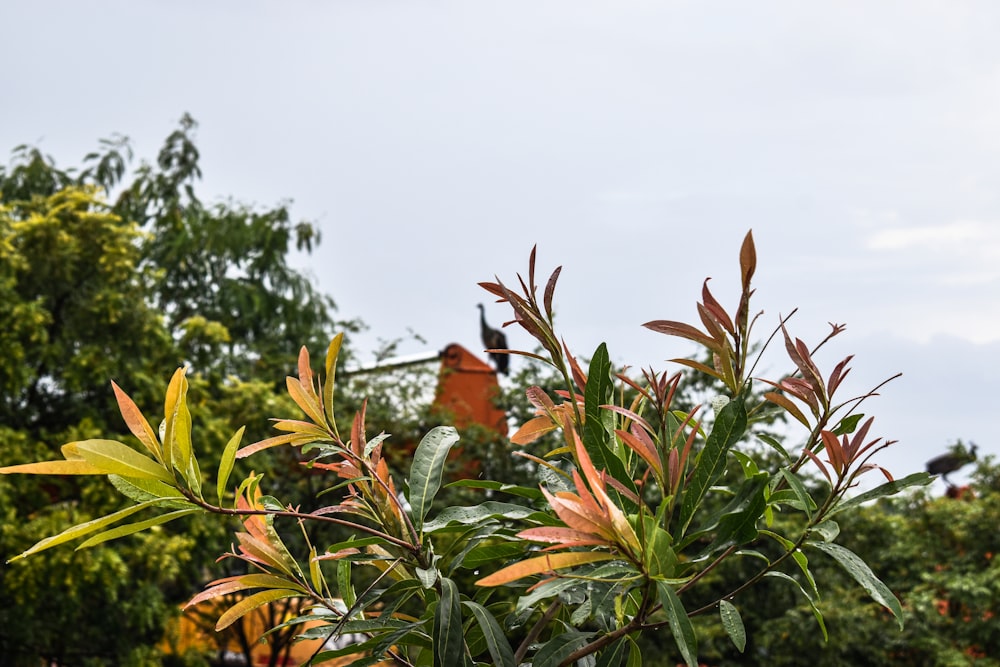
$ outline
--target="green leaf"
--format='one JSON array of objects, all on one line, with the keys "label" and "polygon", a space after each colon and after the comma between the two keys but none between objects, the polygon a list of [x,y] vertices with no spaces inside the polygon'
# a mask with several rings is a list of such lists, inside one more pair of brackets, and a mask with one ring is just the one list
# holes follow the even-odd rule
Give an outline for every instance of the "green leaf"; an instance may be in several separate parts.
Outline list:
[{"label": "green leaf", "polygon": [[931,483],[934,478],[926,472],[916,472],[901,479],[885,483],[875,488],[848,499],[842,501],[833,507],[827,516],[831,516],[842,511],[856,507],[866,502],[883,497],[894,495],[906,488],[925,485]]},{"label": "green leaf", "polygon": [[487,647],[492,659],[492,664],[501,667],[516,667],[513,651],[504,632],[492,614],[486,608],[475,602],[467,601],[462,603],[472,612],[483,634]]},{"label": "green leaf", "polygon": [[7,562],[13,562],[39,552],[98,531],[144,509],[156,505],[159,501],[154,500],[138,504],[88,522],[74,526],[54,536],[43,539],[24,552],[12,558]]},{"label": "green leaf", "polygon": [[864,417],[864,414],[859,413],[857,414],[850,415],[841,420],[840,422],[833,430],[834,435],[841,436],[853,433],[861,419]]},{"label": "green leaf", "polygon": [[134,478],[127,478],[116,475],[108,475],[108,479],[118,492],[137,503],[141,503],[153,500],[173,499],[171,501],[162,503],[162,507],[182,508],[189,507],[190,503],[179,490],[158,480],[146,480]]},{"label": "green leaf", "polygon": [[569,630],[557,634],[544,644],[537,652],[531,662],[533,667],[556,667],[569,655],[586,645],[592,633],[585,634],[575,630]]},{"label": "green leaf", "polygon": [[791,582],[803,595],[806,599],[820,628],[824,638],[824,642],[829,641],[828,632],[822,614],[816,604],[817,599],[813,597],[812,593],[804,588],[797,580],[783,572],[777,571],[769,571],[764,576],[781,579]]},{"label": "green leaf", "polygon": [[476,524],[494,519],[507,520],[517,520],[543,514],[527,506],[495,501],[488,501],[476,506],[450,507],[443,510],[432,519],[424,524],[424,531],[430,533],[453,524],[466,525]]},{"label": "green leaf", "polygon": [[526,549],[526,545],[521,541],[514,541],[480,546],[473,549],[464,557],[462,565],[464,568],[469,569],[490,563],[499,562],[522,555]]},{"label": "green leaf", "polygon": [[615,642],[601,653],[598,659],[595,667],[620,667],[622,663],[627,657],[629,648],[629,641],[627,637],[622,637]]},{"label": "green leaf", "polygon": [[322,397],[328,424],[334,429],[334,433],[337,434],[337,429],[334,408],[334,400],[336,365],[337,359],[343,342],[344,334],[339,333],[333,337],[328,348],[325,364],[325,375],[322,392]]},{"label": "green leaf", "polygon": [[680,519],[681,533],[685,532],[689,524],[709,487],[717,480],[725,468],[727,454],[730,448],[743,437],[747,424],[747,412],[742,397],[738,396],[727,404],[719,413],[712,431],[707,438],[705,446],[697,458],[690,482],[684,492],[681,509]]},{"label": "green leaf", "polygon": [[217,492],[219,505],[222,506],[225,493],[231,473],[233,469],[236,455],[245,430],[245,426],[243,426],[233,435],[225,447],[220,462],[217,478]]},{"label": "green leaf", "polygon": [[545,497],[538,488],[531,488],[489,480],[468,479],[448,483],[445,487],[462,487],[486,489],[499,491],[510,494],[535,500],[541,500]]},{"label": "green leaf", "polygon": [[259,592],[245,598],[227,610],[219,619],[215,628],[218,633],[228,627],[248,613],[259,607],[284,598],[302,596],[300,591],[285,589],[273,589]]},{"label": "green leaf", "polygon": [[[627,471],[623,462],[613,450],[615,422],[614,413],[601,407],[612,402],[614,389],[613,379],[611,373],[612,368],[606,345],[602,342],[595,352],[590,364],[584,395],[584,405],[585,415],[582,433],[582,442],[596,469],[605,471],[612,477],[634,493],[636,489],[632,477]],[[634,504],[610,488],[609,493],[618,497],[618,505],[629,511],[634,511]]]},{"label": "green leaf", "polygon": [[409,491],[409,502],[412,508],[414,526],[422,535],[424,519],[429,511],[434,497],[440,488],[444,465],[452,447],[460,439],[457,431],[452,427],[437,426],[424,436],[414,452],[408,485]]},{"label": "green leaf", "polygon": [[816,505],[812,498],[808,493],[804,485],[798,477],[788,469],[780,469],[779,474],[788,484],[790,488],[801,503],[804,511],[809,519],[812,520],[812,512],[816,509]]},{"label": "green leaf", "polygon": [[672,587],[663,581],[656,581],[657,587],[661,604],[667,614],[670,627],[676,643],[683,656],[688,667],[698,667],[697,652],[697,639],[693,627],[681,602]]},{"label": "green leaf", "polygon": [[677,556],[674,551],[672,543],[672,536],[658,524],[655,517],[643,514],[643,531],[644,536],[643,555],[644,564],[649,575],[655,577],[673,577],[677,566]]},{"label": "green leaf", "polygon": [[742,653],[746,645],[746,631],[740,614],[736,606],[727,600],[720,600],[719,606],[720,616],[723,627],[738,650]]},{"label": "green leaf", "polygon": [[435,610],[434,624],[435,654],[435,667],[455,667],[464,663],[464,645],[460,599],[457,587],[450,578],[441,578],[441,595]]},{"label": "green leaf", "polygon": [[831,542],[836,539],[840,532],[839,524],[832,520],[826,520],[810,528],[810,534],[814,533],[820,536],[825,542]]},{"label": "green leaf", "polygon": [[172,486],[174,479],[162,465],[122,443],[114,440],[93,439],[74,443],[78,452],[87,462],[109,474],[116,474],[124,477],[162,481]]},{"label": "green leaf", "polygon": [[850,550],[840,545],[833,543],[811,541],[806,544],[833,557],[869,594],[876,601],[888,609],[894,614],[901,630],[903,626],[903,618],[902,611],[899,601],[891,591],[872,571],[864,561]]},{"label": "green leaf", "polygon": [[154,526],[160,525],[167,522],[202,511],[198,508],[187,508],[164,514],[142,521],[117,527],[91,537],[76,547],[77,550],[87,548],[115,539],[133,534]]}]

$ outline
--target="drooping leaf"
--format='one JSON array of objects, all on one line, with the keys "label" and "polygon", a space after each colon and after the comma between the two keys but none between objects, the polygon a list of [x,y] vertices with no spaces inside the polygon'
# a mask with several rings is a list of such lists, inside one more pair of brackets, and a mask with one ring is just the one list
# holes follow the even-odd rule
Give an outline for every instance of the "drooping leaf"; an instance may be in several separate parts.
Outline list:
[{"label": "drooping leaf", "polygon": [[434,633],[435,667],[454,667],[464,664],[464,644],[460,598],[457,587],[451,579],[441,578],[440,598],[435,609],[434,622]]},{"label": "drooping leaf", "polygon": [[879,486],[840,502],[831,509],[828,516],[856,507],[872,500],[893,495],[909,487],[926,485],[932,482],[934,478],[926,472],[917,472],[900,479],[884,483]]},{"label": "drooping leaf", "polygon": [[661,603],[667,615],[670,627],[676,643],[688,667],[698,667],[697,652],[697,639],[693,627],[681,602],[672,587],[663,581],[657,581],[657,589]]},{"label": "drooping leaf", "polygon": [[723,627],[738,650],[742,653],[746,645],[746,631],[740,614],[736,606],[727,600],[720,600],[719,606],[720,616]]},{"label": "drooping leaf", "polygon": [[516,667],[516,662],[514,658],[514,653],[504,631],[491,613],[485,607],[475,602],[465,600],[462,604],[471,611],[477,622],[481,631],[492,660],[492,664],[498,667]]},{"label": "drooping leaf", "polygon": [[874,599],[892,612],[896,618],[900,628],[903,629],[903,618],[902,611],[899,601],[887,586],[877,577],[863,560],[847,548],[831,542],[818,542],[810,541],[806,544],[834,558],[869,594]]},{"label": "drooping leaf", "polygon": [[412,508],[414,526],[418,532],[422,532],[424,520],[431,507],[434,497],[440,488],[444,466],[451,449],[459,439],[458,433],[453,427],[439,426],[432,429],[421,440],[414,453],[410,471],[408,500]]},{"label": "drooping leaf", "polygon": [[575,630],[568,630],[555,635],[541,646],[536,653],[531,663],[533,667],[556,667],[560,664],[570,655],[587,644],[593,633],[585,633]]},{"label": "drooping leaf", "polygon": [[138,504],[99,518],[72,527],[54,536],[43,539],[24,552],[12,558],[7,562],[13,562],[33,554],[93,533],[128,517],[146,508],[156,505],[159,501],[150,501]]},{"label": "drooping leaf", "polygon": [[272,589],[253,594],[241,600],[226,611],[219,619],[215,628],[217,632],[222,631],[253,610],[280,599],[301,596],[301,591],[286,589]]},{"label": "drooping leaf", "polygon": [[87,548],[115,539],[127,536],[158,525],[202,511],[200,508],[187,508],[159,515],[143,521],[116,527],[110,530],[94,535],[76,547],[77,550]]},{"label": "drooping leaf", "polygon": [[782,579],[791,583],[801,592],[806,599],[821,630],[825,643],[829,639],[827,630],[823,616],[817,605],[817,600],[812,591],[804,588],[799,581],[785,573],[777,570],[773,570],[766,573],[765,576],[772,578]]}]

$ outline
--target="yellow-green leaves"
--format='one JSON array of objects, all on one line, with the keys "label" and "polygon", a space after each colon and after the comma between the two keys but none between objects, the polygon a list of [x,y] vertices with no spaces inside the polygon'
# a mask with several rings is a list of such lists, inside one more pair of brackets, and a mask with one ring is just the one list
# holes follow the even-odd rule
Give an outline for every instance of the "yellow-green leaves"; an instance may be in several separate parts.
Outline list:
[{"label": "yellow-green leaves", "polygon": [[232,471],[237,451],[245,430],[245,426],[239,429],[231,438],[224,449],[220,462],[217,478],[217,491],[219,504],[222,505],[228,481]]},{"label": "yellow-green leaves", "polygon": [[76,452],[86,461],[99,470],[103,474],[114,474],[128,478],[132,478],[163,481],[169,484],[173,482],[173,478],[162,465],[120,442],[112,440],[93,439],[74,443]]}]

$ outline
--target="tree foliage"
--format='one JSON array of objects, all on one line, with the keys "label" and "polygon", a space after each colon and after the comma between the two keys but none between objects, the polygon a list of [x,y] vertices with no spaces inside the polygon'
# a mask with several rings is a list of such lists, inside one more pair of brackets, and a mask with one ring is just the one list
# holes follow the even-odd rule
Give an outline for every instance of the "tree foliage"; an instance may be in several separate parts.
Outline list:
[{"label": "tree foliage", "polygon": [[[194,121],[185,116],[154,161],[133,167],[129,141],[120,135],[105,141],[75,169],[63,169],[36,148],[20,145],[8,167],[0,167],[0,362],[0,466],[54,455],[58,442],[125,435],[109,380],[128,385],[131,397],[144,406],[159,400],[165,369],[186,365],[202,452],[219,455],[229,438],[228,423],[244,421],[250,438],[264,438],[268,426],[255,419],[258,409],[281,411],[292,405],[280,390],[282,378],[295,363],[300,342],[326,343],[334,330],[333,302],[289,263],[293,250],[312,250],[319,241],[318,230],[309,223],[293,223],[286,203],[269,209],[228,202],[205,204],[195,193],[200,171]],[[227,527],[202,518],[189,522],[182,536],[168,527],[151,530],[114,548],[43,557],[0,571],[0,653],[12,664],[37,664],[40,656],[53,664],[84,664],[88,659],[118,664],[149,660],[168,616],[204,582],[209,555],[225,548]],[[0,547],[5,553],[22,548],[59,523],[90,520],[122,508],[122,497],[96,480],[61,475],[47,480],[0,479],[6,513],[0,533]],[[308,475],[274,476],[282,479],[281,492],[291,499],[316,492]],[[266,470],[300,470],[294,455],[273,457]],[[22,614],[12,602],[30,595],[48,602],[35,604],[33,614]],[[173,563],[151,576],[151,552]],[[138,579],[149,583],[134,603],[126,600]],[[343,322],[339,327],[353,330],[357,323]]]},{"label": "tree foliage", "polygon": [[[511,286],[498,280],[481,285],[512,309],[514,321],[538,342],[540,352],[516,352],[550,365],[563,384],[553,391],[526,387],[535,411],[512,438],[543,481],[537,488],[488,480],[464,484],[482,491],[475,504],[443,507],[436,502],[446,484],[445,463],[460,437],[450,426],[435,426],[424,435],[401,473],[389,466],[390,436],[370,433],[364,404],[342,428],[336,373],[344,336],[336,335],[316,369],[306,347],[298,356],[297,377],[288,377],[285,388],[302,414],[275,420],[276,435],[244,444],[244,430],[238,428],[222,451],[210,456],[201,446],[190,398],[192,386],[183,368],[174,373],[166,389],[161,430],[121,387],[114,392],[133,444],[96,437],[63,445],[63,459],[8,466],[1,473],[105,475],[133,505],[41,540],[12,559],[17,561],[81,539],[78,548],[141,533],[197,514],[239,518],[241,525],[227,558],[249,569],[211,582],[190,604],[243,594],[216,623],[222,630],[257,608],[286,598],[306,601],[301,614],[286,624],[301,627],[303,637],[362,636],[360,644],[318,652],[313,661],[352,655],[359,666],[383,659],[399,665],[496,665],[642,664],[638,641],[652,632],[668,633],[683,663],[699,664],[707,614],[740,653],[751,642],[743,616],[744,596],[757,586],[793,586],[806,602],[822,635],[828,632],[820,606],[816,562],[832,562],[902,626],[905,611],[895,595],[845,542],[838,523],[862,504],[930,481],[925,473],[894,481],[872,458],[892,442],[873,435],[873,419],[858,412],[865,396],[841,398],[850,356],[823,373],[813,360],[817,348],[844,330],[838,326],[816,347],[791,336],[786,318],[776,328],[793,372],[775,379],[755,378],[751,282],[758,263],[751,234],[740,247],[740,304],[730,314],[705,286],[697,306],[700,327],[667,319],[646,324],[654,331],[695,341],[711,353],[712,363],[680,362],[717,380],[727,389],[711,420],[674,402],[683,377],[647,369],[639,379],[613,372],[607,347],[600,345],[585,368],[553,328],[553,306],[559,268],[540,287],[533,250],[526,275]],[[257,472],[234,477],[236,462],[292,450],[324,481],[327,491],[305,503],[275,496],[272,481]],[[758,433],[776,407],[804,429],[803,442]],[[884,472],[887,482],[855,497],[849,496],[862,474]],[[322,542],[302,527],[326,525],[348,532],[335,542]],[[535,452],[530,447],[547,433],[559,436],[555,449]],[[735,564],[738,579],[714,577]],[[759,434],[770,453],[747,445]]]}]

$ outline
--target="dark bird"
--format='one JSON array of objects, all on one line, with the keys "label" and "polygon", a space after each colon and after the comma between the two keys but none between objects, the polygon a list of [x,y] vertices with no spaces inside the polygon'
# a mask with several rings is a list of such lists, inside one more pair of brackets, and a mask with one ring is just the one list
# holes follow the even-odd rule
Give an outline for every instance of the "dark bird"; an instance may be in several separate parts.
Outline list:
[{"label": "dark bird", "polygon": [[966,465],[975,461],[977,457],[977,445],[972,443],[971,448],[967,451],[962,443],[958,442],[950,448],[949,453],[938,456],[927,462],[926,467],[927,472],[934,475],[940,474],[945,483],[951,486],[947,478],[947,474],[954,472]]},{"label": "dark bird", "polygon": [[[505,334],[500,329],[495,329],[489,326],[485,318],[485,310],[482,303],[476,305],[480,311],[480,316],[481,336],[482,342],[486,349],[507,349],[507,343]],[[488,355],[495,365],[498,372],[507,375],[509,370],[509,355],[492,352]]]}]

